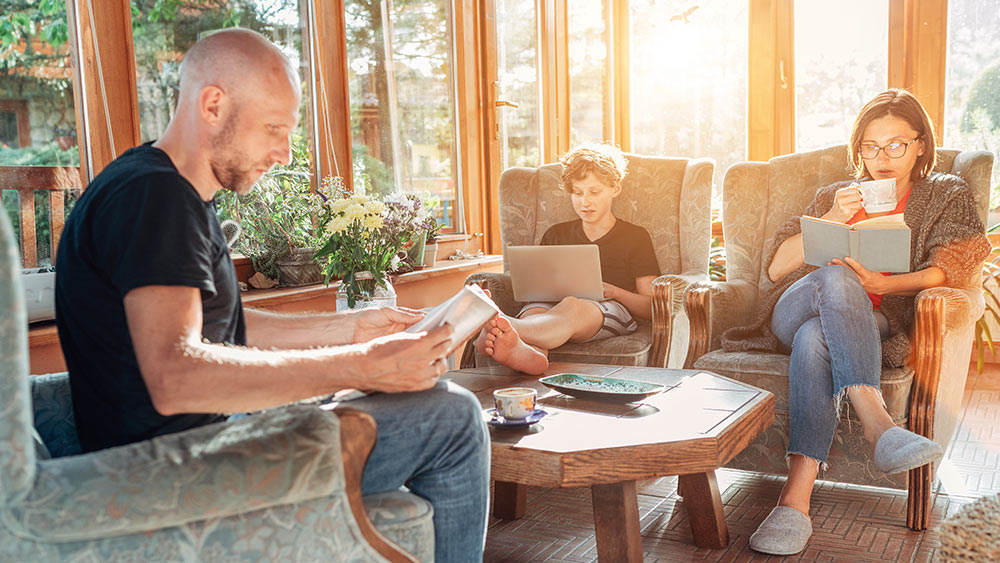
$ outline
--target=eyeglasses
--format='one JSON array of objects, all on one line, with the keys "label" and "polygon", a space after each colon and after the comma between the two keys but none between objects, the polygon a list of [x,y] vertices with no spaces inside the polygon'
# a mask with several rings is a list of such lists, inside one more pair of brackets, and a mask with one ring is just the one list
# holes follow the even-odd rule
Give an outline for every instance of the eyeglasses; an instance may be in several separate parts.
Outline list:
[{"label": "eyeglasses", "polygon": [[905,154],[909,145],[918,141],[919,137],[908,142],[893,142],[881,147],[873,144],[864,144],[860,145],[859,150],[860,156],[864,159],[869,160],[877,158],[880,151],[884,151],[885,155],[890,158],[895,159],[903,157]]}]

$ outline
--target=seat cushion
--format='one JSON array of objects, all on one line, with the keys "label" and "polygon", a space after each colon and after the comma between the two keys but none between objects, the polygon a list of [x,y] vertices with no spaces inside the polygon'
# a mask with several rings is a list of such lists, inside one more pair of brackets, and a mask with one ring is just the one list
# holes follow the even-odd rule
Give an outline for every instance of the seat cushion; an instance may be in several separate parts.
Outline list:
[{"label": "seat cushion", "polygon": [[[772,392],[775,396],[775,413],[787,413],[789,401],[788,376],[790,357],[785,354],[761,352],[725,352],[721,350],[715,350],[700,357],[694,364],[694,368],[710,371]],[[912,369],[904,368],[883,368],[881,378],[881,389],[887,409],[893,420],[899,423],[906,420],[913,377]]]},{"label": "seat cushion", "polygon": [[390,492],[368,495],[363,499],[369,517],[377,529],[388,539],[421,561],[431,561],[434,557],[433,507],[426,499],[404,491],[390,491]]},{"label": "seat cushion", "polygon": [[647,365],[651,344],[651,326],[646,323],[639,323],[636,331],[632,334],[614,337],[593,342],[585,342],[581,343],[569,342],[549,352],[549,358],[551,362],[568,362],[594,364],[641,366]]},{"label": "seat cushion", "polygon": [[[593,342],[574,343],[570,342],[550,351],[548,357],[550,362],[564,362],[611,365],[638,366],[646,366],[651,348],[652,330],[650,325],[645,322],[639,322],[636,332],[628,335],[614,337]],[[499,365],[496,361],[477,352],[475,358],[475,365],[479,367]]]}]

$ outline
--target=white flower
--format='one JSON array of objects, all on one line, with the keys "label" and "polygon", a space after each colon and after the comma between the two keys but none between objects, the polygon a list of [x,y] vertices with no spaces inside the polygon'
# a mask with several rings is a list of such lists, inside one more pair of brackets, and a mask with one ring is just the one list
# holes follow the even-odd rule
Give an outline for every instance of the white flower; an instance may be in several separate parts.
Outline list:
[{"label": "white flower", "polygon": [[350,203],[344,211],[344,216],[351,221],[365,217],[366,213],[365,207],[359,203]]},{"label": "white flower", "polygon": [[344,217],[335,217],[329,221],[326,227],[327,236],[342,232],[350,225],[351,221]]}]

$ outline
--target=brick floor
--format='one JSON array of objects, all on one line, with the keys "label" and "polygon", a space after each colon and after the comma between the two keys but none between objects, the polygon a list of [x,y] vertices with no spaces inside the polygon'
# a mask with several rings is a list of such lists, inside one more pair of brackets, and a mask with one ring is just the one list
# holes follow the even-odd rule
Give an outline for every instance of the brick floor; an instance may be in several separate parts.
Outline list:
[{"label": "brick floor", "polygon": [[[1000,490],[1000,364],[988,364],[982,376],[971,367],[964,397],[964,409],[936,483],[930,525],[925,532],[914,532],[905,527],[906,494],[900,491],[819,481],[812,497],[813,535],[805,551],[794,557],[770,557],[750,551],[747,540],[772,507],[784,481],[782,477],[725,469],[717,472],[730,534],[730,546],[720,550],[699,549],[693,544],[683,500],[676,493],[677,477],[666,477],[640,483],[638,501],[644,560],[650,562],[716,561],[723,562],[774,561],[935,561],[939,544],[936,531],[941,520],[977,498]],[[527,514],[514,522],[490,518],[485,557],[486,562],[584,562],[597,561],[589,488],[547,489],[530,487]]]}]

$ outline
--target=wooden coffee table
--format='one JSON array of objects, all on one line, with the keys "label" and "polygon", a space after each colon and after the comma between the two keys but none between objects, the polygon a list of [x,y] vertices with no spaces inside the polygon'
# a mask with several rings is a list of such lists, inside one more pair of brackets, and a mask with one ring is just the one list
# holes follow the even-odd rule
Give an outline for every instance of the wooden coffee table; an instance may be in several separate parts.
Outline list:
[{"label": "wooden coffee table", "polygon": [[538,407],[550,414],[534,425],[515,429],[491,427],[492,447],[491,477],[494,481],[494,517],[513,520],[525,514],[527,486],[560,487],[591,486],[598,556],[605,562],[642,561],[636,481],[669,475],[679,475],[679,488],[690,518],[694,540],[699,547],[722,548],[730,541],[715,472],[774,422],[772,393],[705,371],[554,363],[545,374],[574,373],[665,383],[669,389],[639,403],[620,404],[583,400],[563,395],[540,384],[537,379],[503,367],[473,368],[449,372],[445,377],[475,392],[484,409],[493,407],[492,390],[520,385],[538,390]]}]

